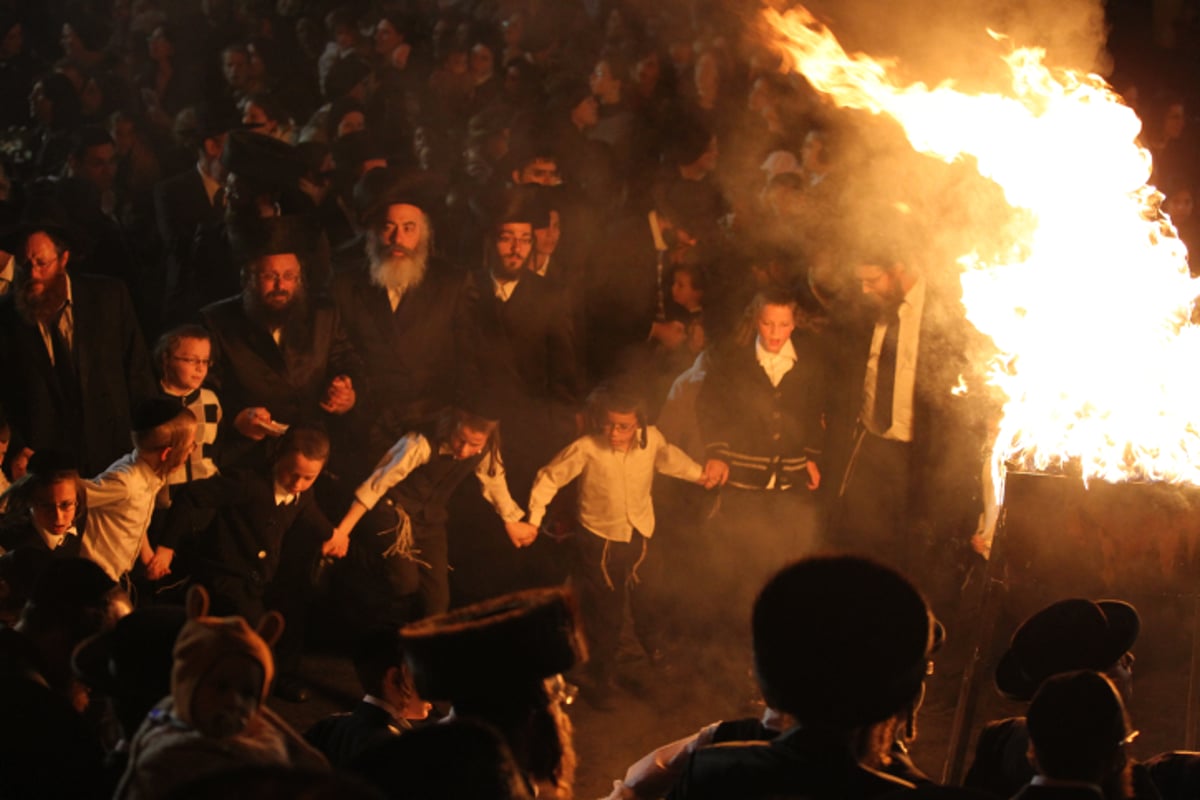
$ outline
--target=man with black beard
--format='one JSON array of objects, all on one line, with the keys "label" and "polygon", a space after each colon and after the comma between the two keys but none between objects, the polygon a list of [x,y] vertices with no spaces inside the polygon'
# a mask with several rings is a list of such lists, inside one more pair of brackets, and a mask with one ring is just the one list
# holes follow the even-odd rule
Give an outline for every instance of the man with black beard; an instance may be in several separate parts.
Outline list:
[{"label": "man with black beard", "polygon": [[[575,437],[575,411],[580,399],[580,381],[568,306],[561,290],[529,268],[534,254],[534,230],[548,225],[547,212],[537,198],[536,187],[512,187],[503,198],[503,207],[496,211],[486,240],[483,269],[471,273],[466,280],[456,328],[463,365],[463,390],[471,396],[484,397],[500,422],[503,437],[501,449],[510,489],[520,504],[526,501],[536,471]],[[451,506],[458,512],[451,523],[451,551],[457,600],[469,602],[513,590],[551,584],[562,578],[551,567],[553,543],[542,539],[526,550],[514,551],[491,509],[474,498],[479,494],[464,488]]]},{"label": "man with black beard", "polygon": [[129,450],[132,407],[156,393],[149,360],[129,295],[123,284],[108,278],[68,273],[68,265],[75,266],[66,226],[45,221],[24,226],[4,249],[17,253],[13,290],[0,299],[0,399],[17,437],[34,450],[52,449],[71,453],[82,474],[96,474]]},{"label": "man with black beard", "polygon": [[281,434],[289,424],[321,422],[329,428],[332,439],[348,426],[347,414],[356,408],[361,365],[343,329],[338,311],[330,302],[307,296],[298,242],[304,241],[300,218],[288,216],[262,220],[255,232],[234,243],[242,264],[242,293],[205,307],[200,313],[222,356],[215,376],[223,406],[243,444]]},{"label": "man with black beard", "polygon": [[412,177],[378,168],[366,174],[354,191],[364,233],[365,262],[340,269],[333,279],[333,296],[351,342],[362,359],[367,390],[362,416],[370,421],[364,462],[367,468],[406,432],[432,420],[440,409],[456,401],[458,361],[455,352],[454,315],[462,285],[462,276],[432,254],[434,233],[426,208],[432,208],[432,196]]}]

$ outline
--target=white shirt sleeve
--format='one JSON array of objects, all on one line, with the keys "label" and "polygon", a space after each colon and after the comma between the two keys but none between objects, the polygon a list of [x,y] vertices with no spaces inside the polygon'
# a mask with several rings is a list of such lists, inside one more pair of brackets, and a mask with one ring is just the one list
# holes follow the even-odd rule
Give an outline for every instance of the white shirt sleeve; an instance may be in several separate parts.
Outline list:
[{"label": "white shirt sleeve", "polygon": [[355,492],[355,499],[368,509],[372,509],[389,489],[404,480],[411,472],[428,462],[432,455],[432,449],[428,440],[420,433],[409,433],[399,439],[382,459],[368,478]]},{"label": "white shirt sleeve", "polygon": [[679,448],[667,442],[665,438],[656,427],[651,426],[649,430],[650,444],[655,447],[655,467],[656,471],[665,475],[692,482],[698,482],[703,475],[704,469],[685,452]]},{"label": "white shirt sleeve", "polygon": [[581,473],[587,461],[587,450],[591,437],[585,435],[574,441],[561,451],[545,466],[537,474],[530,494],[529,509],[529,522],[535,526],[540,526],[545,514],[546,509],[561,487],[567,484]]},{"label": "white shirt sleeve", "polygon": [[499,516],[506,522],[521,520],[524,516],[524,512],[511,496],[508,486],[503,464],[496,460],[494,474],[489,474],[493,458],[486,457],[480,461],[475,473],[481,485],[483,497],[496,511]]}]

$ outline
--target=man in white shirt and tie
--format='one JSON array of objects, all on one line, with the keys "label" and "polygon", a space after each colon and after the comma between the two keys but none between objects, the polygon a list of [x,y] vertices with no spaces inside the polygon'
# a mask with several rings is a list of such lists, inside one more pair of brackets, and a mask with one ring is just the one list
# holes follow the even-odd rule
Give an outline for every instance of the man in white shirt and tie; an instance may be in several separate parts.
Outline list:
[{"label": "man in white shirt and tie", "polygon": [[837,505],[833,526],[836,545],[870,554],[918,577],[926,571],[943,572],[934,564],[955,553],[954,543],[966,543],[978,514],[982,415],[971,409],[975,397],[963,397],[951,391],[971,373],[967,358],[970,326],[965,322],[959,302],[910,258],[902,260],[894,254],[883,253],[857,258],[855,270],[865,301],[877,313],[854,355],[861,367],[850,372],[862,381],[846,390],[848,397],[858,394],[858,419],[845,472],[837,476]]}]

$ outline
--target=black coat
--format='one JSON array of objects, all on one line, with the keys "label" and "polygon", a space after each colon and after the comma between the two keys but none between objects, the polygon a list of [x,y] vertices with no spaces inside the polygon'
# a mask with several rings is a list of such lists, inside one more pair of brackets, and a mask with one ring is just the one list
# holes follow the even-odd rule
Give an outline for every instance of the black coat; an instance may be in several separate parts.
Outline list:
[{"label": "black coat", "polygon": [[141,401],[157,393],[148,356],[128,292],[119,282],[98,276],[72,275],[73,346],[77,388],[63,388],[37,326],[26,322],[18,312],[11,292],[0,301],[0,400],[19,439],[34,450],[53,448],[74,454],[82,475],[97,474],[131,449],[130,438],[132,410]]},{"label": "black coat", "polygon": [[79,535],[66,535],[58,547],[51,550],[30,520],[26,518],[18,522],[6,523],[0,527],[0,547],[9,552],[22,547],[42,551],[56,558],[71,558],[78,557],[80,553],[81,539]]},{"label": "black coat", "polygon": [[798,360],[775,387],[757,360],[755,344],[742,345],[714,355],[697,400],[697,411],[709,458],[717,458],[730,464],[731,484],[751,488],[766,488],[771,475],[776,475],[776,485],[803,486],[808,480],[804,465],[809,458],[820,464],[824,437],[822,418],[827,406],[828,381],[826,356],[821,342],[809,334],[795,333],[791,339]]},{"label": "black coat", "polygon": [[267,408],[274,419],[287,424],[320,421],[325,413],[319,408],[331,380],[338,375],[349,375],[357,390],[362,379],[362,365],[344,330],[337,309],[327,302],[313,300],[308,318],[284,331],[282,346],[277,345],[268,328],[247,315],[240,294],[206,307],[200,311],[205,324],[214,337],[220,357],[215,378],[226,418],[232,420],[243,408],[261,406]]},{"label": "black coat", "polygon": [[770,742],[732,743],[700,749],[689,758],[679,781],[668,796],[672,800],[690,800],[736,798],[750,800],[780,797],[802,797],[816,800],[877,797],[914,788],[913,784],[863,766],[857,762],[847,749],[808,739],[800,729],[793,729]]},{"label": "black coat", "polygon": [[[299,526],[323,539],[328,539],[332,532],[332,525],[318,508],[311,491],[303,492],[295,503],[279,506],[275,504],[273,479],[259,471],[235,470],[220,475],[180,485],[174,495],[162,536],[161,545],[186,551],[189,565],[201,577],[228,576],[242,581],[260,595],[275,576],[279,564],[285,536]],[[200,520],[211,520],[206,527],[201,527]]]},{"label": "black coat", "polygon": [[[211,203],[199,172],[193,167],[156,185],[154,191],[155,212],[160,236],[167,256],[165,274],[158,277],[166,322],[172,324],[192,319],[200,306],[236,291],[237,275],[230,252],[217,252],[221,248],[204,245],[223,240],[223,210]],[[206,253],[202,261],[199,257],[202,250]]]},{"label": "black coat", "polygon": [[422,284],[406,293],[394,312],[386,291],[372,283],[365,264],[346,268],[333,276],[333,296],[352,346],[362,359],[368,398],[364,411],[378,428],[372,439],[377,451],[370,454],[375,458],[408,430],[431,417],[435,411],[456,401],[459,361],[456,351],[455,320],[463,279],[445,265],[431,260]]},{"label": "black coat", "polygon": [[[934,538],[944,542],[973,531],[982,506],[981,478],[987,417],[991,411],[979,372],[980,336],[968,322],[956,292],[928,281],[920,330],[913,402],[913,437],[910,455],[911,493],[908,512],[912,522],[935,533]],[[838,361],[842,367],[828,422],[830,462],[835,472],[829,478],[840,483],[853,444],[856,422],[863,403],[863,388],[874,327],[873,319],[840,331]],[[964,395],[952,393],[961,378],[971,389]]]},{"label": "black coat", "polygon": [[[507,465],[510,470],[524,460],[514,448],[537,451],[531,454],[533,472],[574,436],[574,412],[580,399],[580,379],[566,298],[543,278],[533,273],[520,278],[507,303],[496,298],[490,276],[481,270],[468,276],[456,328],[460,337],[459,352],[463,354],[463,387],[467,396],[484,398],[502,424]],[[510,452],[518,456],[515,463],[507,458]]]},{"label": "black coat", "polygon": [[325,755],[333,767],[340,769],[350,766],[356,757],[371,747],[401,734],[403,725],[381,707],[361,700],[351,712],[331,716],[319,721],[303,735],[306,740]]}]

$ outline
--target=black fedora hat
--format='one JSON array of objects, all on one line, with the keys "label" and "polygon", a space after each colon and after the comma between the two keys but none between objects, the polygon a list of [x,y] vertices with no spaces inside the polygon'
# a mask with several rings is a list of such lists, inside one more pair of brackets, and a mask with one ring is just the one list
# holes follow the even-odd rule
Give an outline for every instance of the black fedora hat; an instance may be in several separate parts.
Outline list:
[{"label": "black fedora hat", "polygon": [[586,659],[587,652],[573,595],[566,590],[555,588],[516,592],[413,623],[401,629],[401,639],[418,693],[425,699],[458,701],[498,692],[562,673]]},{"label": "black fedora hat", "polygon": [[444,207],[444,189],[435,177],[425,172],[388,167],[368,171],[356,184],[353,191],[353,204],[362,226],[374,226],[385,216],[390,206],[403,204],[415,206],[427,214],[435,214],[440,207]]},{"label": "black fedora hat", "polygon": [[1028,701],[1046,679],[1056,674],[1081,669],[1106,671],[1133,647],[1140,631],[1140,616],[1131,604],[1117,600],[1090,601],[1079,597],[1055,602],[1025,620],[1014,634],[996,669],[995,682],[1000,693],[1011,700]]},{"label": "black fedora hat", "polygon": [[246,130],[233,130],[228,134],[221,156],[221,163],[229,172],[260,187],[280,191],[295,188],[306,171],[306,164],[294,147],[273,137]]},{"label": "black fedora hat", "polygon": [[230,227],[230,238],[235,260],[239,263],[246,263],[269,255],[294,254],[302,260],[311,255],[320,231],[306,215],[284,215],[251,220],[246,223]]},{"label": "black fedora hat", "polygon": [[57,181],[42,180],[32,183],[18,222],[0,231],[0,249],[19,256],[27,239],[35,233],[42,232],[56,240],[78,260],[85,258],[94,246],[94,241],[78,224],[61,197]]}]

